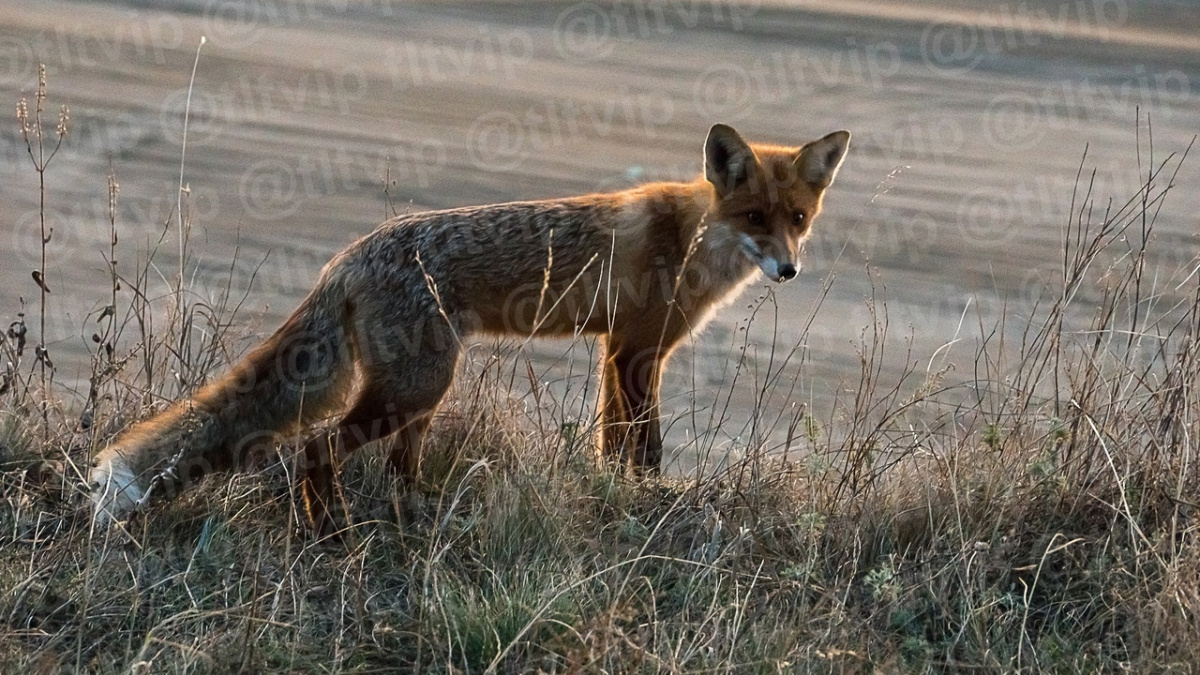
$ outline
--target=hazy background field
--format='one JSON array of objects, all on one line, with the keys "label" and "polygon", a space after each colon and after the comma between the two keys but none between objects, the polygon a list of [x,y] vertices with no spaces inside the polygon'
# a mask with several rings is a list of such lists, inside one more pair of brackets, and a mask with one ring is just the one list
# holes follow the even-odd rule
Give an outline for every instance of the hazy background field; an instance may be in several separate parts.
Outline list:
[{"label": "hazy background field", "polygon": [[[48,66],[51,106],[70,105],[71,134],[48,174],[51,225],[49,343],[59,382],[76,389],[87,374],[88,314],[107,303],[107,171],[119,179],[120,267],[130,273],[161,238],[176,202],[183,112],[196,45],[206,35],[192,98],[185,173],[195,263],[189,272],[197,298],[214,296],[229,280],[238,297],[249,288],[236,331],[241,349],[271,330],[305,293],[327,258],[385,218],[384,171],[395,180],[388,192],[400,212],[613,189],[649,179],[686,179],[700,170],[703,135],[712,122],[730,122],[751,139],[794,144],[842,127],[853,131],[853,147],[805,257],[803,275],[783,287],[750,328],[751,369],[726,396],[743,338],[739,330],[768,284],[760,281],[678,356],[666,385],[667,443],[676,448],[708,429],[720,449],[745,444],[745,418],[768,367],[781,366],[831,280],[828,296],[783,381],[790,383],[803,362],[800,387],[775,392],[764,405],[784,415],[804,403],[822,417],[858,382],[857,340],[871,322],[866,299],[874,292],[889,299],[889,350],[913,349],[913,357],[885,360],[896,371],[909,359],[926,363],[938,347],[962,337],[937,357],[968,365],[980,324],[989,327],[1005,304],[1016,318],[1026,313],[1056,274],[1072,188],[1086,146],[1097,194],[1125,201],[1143,181],[1136,158],[1139,129],[1146,172],[1149,114],[1157,159],[1184,149],[1200,127],[1200,8],[1184,2],[1085,2],[897,4],[827,2],[731,4],[717,0],[609,4],[220,1],[158,3],[5,2],[0,7],[0,101],[10,109],[36,86],[37,62]],[[37,264],[37,187],[14,119],[0,130],[0,223],[6,236],[0,287],[0,312],[10,321],[24,296],[31,317],[36,288],[29,273]],[[1162,208],[1156,234],[1178,258],[1157,260],[1164,276],[1195,258],[1200,197],[1185,186]],[[540,341],[523,348],[566,401],[581,393],[591,371],[586,347]],[[154,259],[163,276],[150,287],[166,294],[175,271],[176,234],[172,225]],[[1177,183],[1200,186],[1200,162],[1186,163]],[[577,407],[553,413],[568,419],[586,414]],[[730,418],[717,426],[707,417],[713,409]]]}]

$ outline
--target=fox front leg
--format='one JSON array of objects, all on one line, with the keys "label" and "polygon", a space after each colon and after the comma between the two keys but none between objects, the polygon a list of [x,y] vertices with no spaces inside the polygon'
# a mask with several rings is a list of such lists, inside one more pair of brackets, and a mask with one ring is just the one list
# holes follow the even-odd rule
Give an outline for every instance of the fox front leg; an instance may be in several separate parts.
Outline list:
[{"label": "fox front leg", "polygon": [[605,454],[609,459],[629,464],[636,475],[659,473],[662,461],[662,443],[659,416],[659,391],[662,369],[665,364],[665,355],[662,349],[632,349],[617,345],[605,358],[602,374],[602,397],[604,448]]}]

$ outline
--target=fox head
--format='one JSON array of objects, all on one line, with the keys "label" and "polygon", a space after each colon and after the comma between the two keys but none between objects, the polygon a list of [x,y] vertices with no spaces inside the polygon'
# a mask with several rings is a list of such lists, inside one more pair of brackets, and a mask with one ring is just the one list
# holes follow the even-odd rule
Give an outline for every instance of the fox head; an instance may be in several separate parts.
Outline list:
[{"label": "fox head", "polygon": [[715,213],[710,210],[710,216],[731,229],[737,238],[741,251],[771,279],[780,282],[792,279],[798,272],[798,251],[820,211],[824,192],[833,182],[847,151],[850,138],[849,131],[837,131],[799,147],[789,147],[747,143],[731,126],[716,124],[710,130],[705,145],[705,177],[716,190]]}]

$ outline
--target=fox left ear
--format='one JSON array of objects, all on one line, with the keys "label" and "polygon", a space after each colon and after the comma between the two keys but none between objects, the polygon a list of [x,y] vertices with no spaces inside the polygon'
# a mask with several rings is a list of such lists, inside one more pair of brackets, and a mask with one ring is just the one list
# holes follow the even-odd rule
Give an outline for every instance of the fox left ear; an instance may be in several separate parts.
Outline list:
[{"label": "fox left ear", "polygon": [[842,130],[834,132],[808,144],[803,147],[796,161],[798,172],[802,180],[811,185],[823,189],[828,188],[833,182],[846,154],[851,136],[849,131]]}]

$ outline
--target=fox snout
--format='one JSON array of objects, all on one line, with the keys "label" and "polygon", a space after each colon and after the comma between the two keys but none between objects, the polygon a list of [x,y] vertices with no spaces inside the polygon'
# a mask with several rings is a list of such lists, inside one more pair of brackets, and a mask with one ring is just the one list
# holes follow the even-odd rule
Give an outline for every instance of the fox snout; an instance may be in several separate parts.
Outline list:
[{"label": "fox snout", "polygon": [[789,262],[785,262],[781,263],[773,257],[764,257],[758,263],[760,268],[767,277],[776,282],[782,283],[791,279],[797,275],[798,271],[796,266]]},{"label": "fox snout", "polygon": [[741,236],[741,248],[744,254],[761,269],[765,276],[776,282],[788,281],[796,276],[798,272],[798,266],[789,260],[780,261],[776,256],[765,254],[762,248],[754,238],[744,233]]}]

